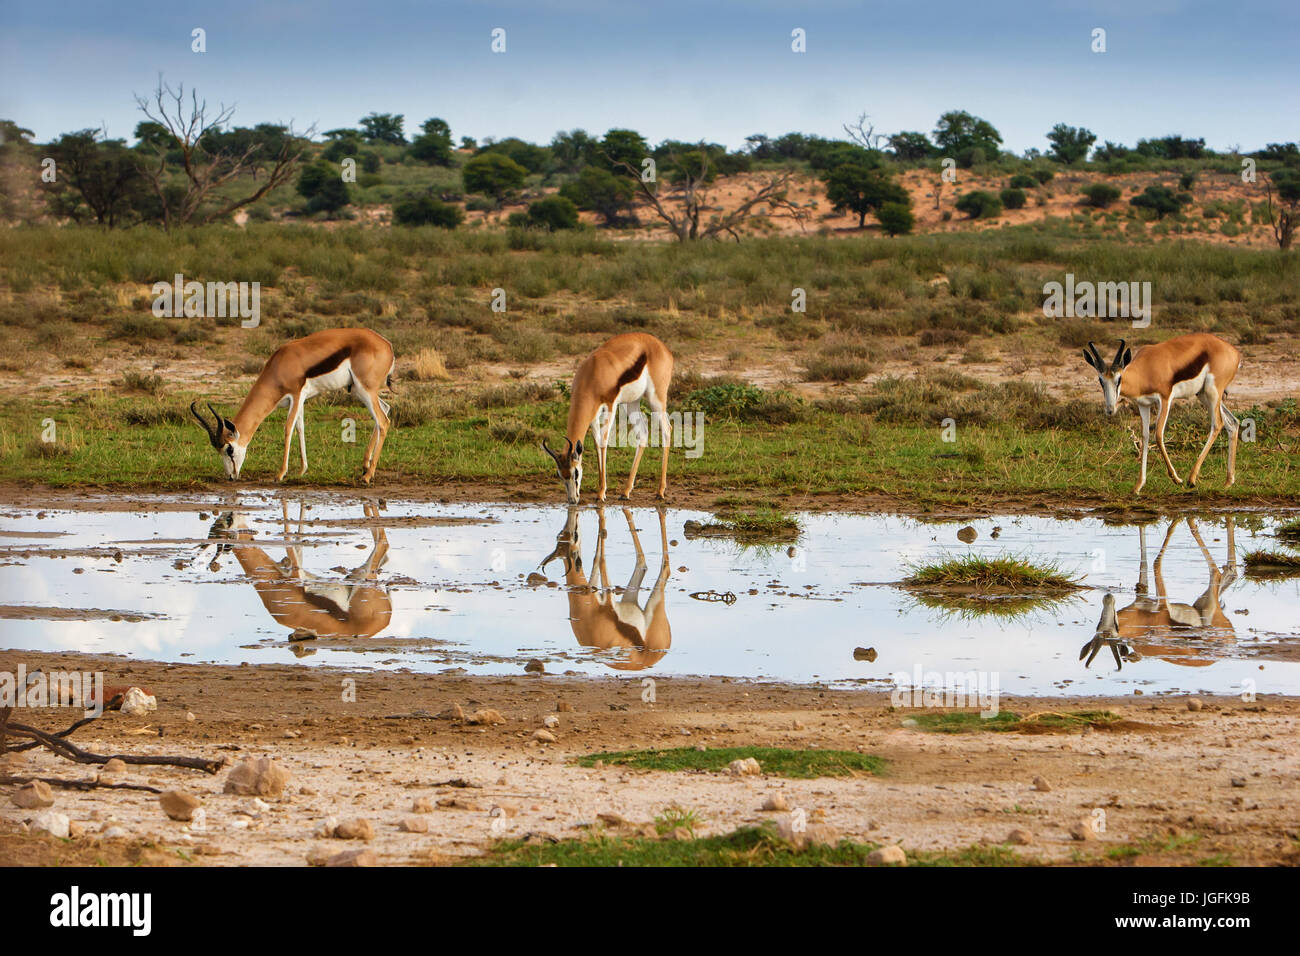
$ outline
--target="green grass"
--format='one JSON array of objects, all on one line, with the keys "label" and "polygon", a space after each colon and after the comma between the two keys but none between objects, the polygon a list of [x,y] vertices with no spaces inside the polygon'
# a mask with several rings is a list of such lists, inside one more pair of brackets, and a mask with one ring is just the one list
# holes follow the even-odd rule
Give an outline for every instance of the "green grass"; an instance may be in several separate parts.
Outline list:
[{"label": "green grass", "polygon": [[1287,577],[1300,576],[1300,555],[1266,550],[1254,550],[1247,553],[1243,558],[1247,575],[1258,577]]},{"label": "green grass", "polygon": [[[770,825],[742,828],[728,834],[687,840],[657,840],[641,837],[623,838],[600,832],[583,839],[564,840],[553,844],[530,845],[521,840],[499,841],[487,855],[465,861],[468,866],[568,866],[613,867],[621,866],[714,867],[791,866],[796,867],[863,866],[877,845],[843,840],[833,847],[813,844],[801,850],[782,840]],[[1022,859],[1009,846],[973,846],[954,851],[908,853],[909,865],[925,867],[972,867],[1037,865],[1034,861]]]},{"label": "green grass", "polygon": [[1086,727],[1104,726],[1119,719],[1118,715],[1108,711],[1086,711],[1022,715],[1007,711],[1002,711],[986,719],[976,712],[928,712],[915,715],[911,718],[921,730],[942,733],[963,733],[984,731],[997,732],[1030,732],[1056,729],[1081,731]]},{"label": "green grass", "polygon": [[745,543],[769,543],[792,542],[798,539],[801,529],[797,519],[777,509],[764,506],[749,511],[725,510],[715,514],[713,520],[706,523],[688,521],[684,531],[687,538],[702,537],[726,537]]},{"label": "green grass", "polygon": [[702,751],[686,748],[599,753],[577,758],[577,764],[591,768],[598,759],[606,764],[643,769],[669,771],[695,770],[716,772],[725,770],[733,760],[751,758],[758,760],[764,774],[799,779],[807,779],[825,776],[882,775],[887,764],[883,759],[871,755],[839,750],[804,750],[746,746],[726,748],[710,748]]},{"label": "green grass", "polygon": [[955,556],[927,565],[911,565],[911,572],[901,583],[912,588],[961,588],[977,592],[1012,591],[1070,591],[1080,587],[1076,579],[1063,573],[1056,564],[1048,562],[1035,562],[1026,557],[1007,555],[992,557],[976,554]]},{"label": "green grass", "polygon": [[1300,541],[1300,518],[1294,518],[1280,525],[1274,530],[1274,534],[1280,538],[1289,539]]}]

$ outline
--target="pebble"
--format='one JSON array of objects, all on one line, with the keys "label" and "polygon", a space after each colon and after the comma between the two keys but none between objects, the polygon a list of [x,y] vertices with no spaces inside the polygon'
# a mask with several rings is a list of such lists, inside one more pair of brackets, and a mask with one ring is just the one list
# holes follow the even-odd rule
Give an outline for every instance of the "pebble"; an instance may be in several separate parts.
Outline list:
[{"label": "pebble", "polygon": [[976,540],[977,536],[977,530],[972,526],[968,525],[958,530],[957,535],[958,539],[964,543],[970,543]]},{"label": "pebble", "polygon": [[552,729],[558,728],[560,723],[559,718],[554,715],[548,715],[543,720],[544,727]]},{"label": "pebble", "polygon": [[375,832],[373,825],[369,820],[362,818],[354,818],[342,822],[335,828],[334,835],[336,839],[358,839],[367,841],[375,839]]},{"label": "pebble", "polygon": [[1198,697],[1192,697],[1187,699],[1186,704],[1187,710],[1195,712],[1203,710],[1205,704]]},{"label": "pebble", "polygon": [[544,743],[553,743],[557,742],[556,736],[548,730],[542,729],[537,729],[532,736],[533,738]]},{"label": "pebble", "polygon": [[411,816],[403,819],[399,826],[403,832],[412,833],[427,833],[429,830],[429,822],[427,818],[420,816]]},{"label": "pebble", "polygon": [[11,795],[11,802],[16,806],[22,809],[37,809],[53,806],[54,800],[52,788],[46,783],[38,779],[24,785]]},{"label": "pebble", "polygon": [[140,717],[157,710],[157,698],[147,694],[138,687],[131,687],[126,692],[120,707],[120,711],[123,715],[131,717]]},{"label": "pebble", "polygon": [[287,771],[269,757],[242,759],[232,768],[226,779],[223,792],[277,798],[283,794],[284,788],[290,777]]},{"label": "pebble", "polygon": [[434,806],[429,797],[419,797],[414,800],[411,812],[419,814],[422,813],[429,813],[433,812]]},{"label": "pebble", "polygon": [[1034,776],[1032,784],[1032,789],[1036,791],[1045,792],[1051,792],[1052,788],[1046,779],[1041,776]]},{"label": "pebble", "polygon": [[756,759],[752,758],[741,758],[731,761],[728,767],[728,772],[733,775],[740,776],[761,774],[761,767],[759,763]]},{"label": "pebble", "polygon": [[201,805],[200,799],[186,792],[175,790],[169,790],[159,796],[159,803],[163,811],[170,819],[185,822],[191,821],[194,813]]},{"label": "pebble", "polygon": [[34,832],[46,832],[57,838],[65,838],[69,836],[70,826],[70,820],[67,815],[50,810],[46,810],[34,817],[29,828]]},{"label": "pebble", "polygon": [[782,794],[778,793],[767,796],[763,803],[761,809],[765,811],[786,811],[789,809],[787,800]]},{"label": "pebble", "polygon": [[1069,832],[1070,836],[1073,840],[1083,842],[1096,840],[1096,834],[1092,827],[1091,822],[1087,820],[1081,820],[1071,826]]},{"label": "pebble", "polygon": [[566,712],[570,712],[573,710],[572,703],[562,700],[557,701],[556,710],[561,713]]},{"label": "pebble", "polygon": [[328,858],[324,865],[328,867],[374,867],[379,865],[377,856],[373,851],[366,849],[360,849],[341,852]]},{"label": "pebble", "polygon": [[472,725],[487,725],[506,724],[505,718],[496,709],[480,709],[468,717],[467,722]]},{"label": "pebble", "polygon": [[120,774],[127,772],[127,764],[119,758],[114,757],[108,760],[102,767],[101,774]]},{"label": "pebble", "polygon": [[874,648],[856,647],[853,653],[854,659],[860,661],[874,662],[877,658],[877,652]]},{"label": "pebble", "polygon": [[906,855],[902,848],[896,845],[881,848],[871,852],[866,859],[867,865],[877,866],[886,865],[907,865]]},{"label": "pebble", "polygon": [[545,667],[542,661],[538,659],[532,659],[527,662],[524,669],[526,673],[533,673],[540,674],[545,673]]},{"label": "pebble", "polygon": [[1014,845],[1031,845],[1034,841],[1034,837],[1030,831],[1022,828],[1012,829],[1006,838],[1005,842]]}]

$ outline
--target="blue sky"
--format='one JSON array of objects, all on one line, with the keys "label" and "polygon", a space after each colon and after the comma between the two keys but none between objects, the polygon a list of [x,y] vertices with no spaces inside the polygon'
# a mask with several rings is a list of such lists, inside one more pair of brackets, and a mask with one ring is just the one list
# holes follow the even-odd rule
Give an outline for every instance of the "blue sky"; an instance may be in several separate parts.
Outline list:
[{"label": "blue sky", "polygon": [[[738,148],[750,132],[841,134],[841,124],[867,111],[879,130],[932,129],[940,112],[964,108],[993,122],[1013,151],[1045,146],[1044,134],[1056,122],[1087,126],[1103,139],[1132,144],[1140,137],[1174,133],[1203,137],[1215,149],[1297,139],[1300,89],[1293,53],[1300,38],[1300,5],[1293,0],[1244,0],[1230,4],[1184,0],[843,2],[839,0],[720,2],[599,3],[594,0],[526,0],[497,3],[339,0],[319,2],[21,2],[0,0],[0,115],[32,129],[42,141],[74,129],[106,125],[110,136],[129,138],[139,117],[132,94],[150,92],[159,75],[197,87],[210,103],[236,104],[235,124],[275,121],[326,129],[352,125],[369,111],[404,113],[408,133],[431,115],[446,119],[457,137],[517,136],[546,143],[558,129],[632,127],[650,139],[706,139]],[[191,29],[206,29],[207,53],[191,53]],[[1092,29],[1106,29],[1107,53],[1090,51]],[[506,53],[491,53],[491,30],[506,29]],[[791,52],[791,30],[806,30],[807,53]]]}]

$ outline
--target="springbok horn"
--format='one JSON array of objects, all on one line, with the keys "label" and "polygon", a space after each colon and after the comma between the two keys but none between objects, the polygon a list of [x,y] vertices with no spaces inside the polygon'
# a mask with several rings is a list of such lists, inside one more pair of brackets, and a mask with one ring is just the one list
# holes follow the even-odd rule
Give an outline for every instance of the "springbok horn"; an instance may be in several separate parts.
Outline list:
[{"label": "springbok horn", "polygon": [[554,451],[550,449],[545,438],[542,438],[541,445],[546,452],[554,459],[558,461],[558,457]]},{"label": "springbok horn", "polygon": [[1112,365],[1114,366],[1118,366],[1122,358],[1126,345],[1125,340],[1121,339],[1120,342],[1119,347]]},{"label": "springbok horn", "polygon": [[226,424],[224,419],[210,403],[211,402],[205,402],[206,406],[211,412],[214,417],[216,432],[216,437],[220,437],[220,431]]},{"label": "springbok horn", "polygon": [[198,411],[196,407],[197,402],[192,402],[190,406],[190,410],[195,419],[200,423],[211,440],[215,437],[213,429]]},{"label": "springbok horn", "polygon": [[1103,368],[1105,364],[1101,355],[1094,342],[1090,341],[1088,344],[1090,350],[1096,361],[1096,365],[1099,370]]}]

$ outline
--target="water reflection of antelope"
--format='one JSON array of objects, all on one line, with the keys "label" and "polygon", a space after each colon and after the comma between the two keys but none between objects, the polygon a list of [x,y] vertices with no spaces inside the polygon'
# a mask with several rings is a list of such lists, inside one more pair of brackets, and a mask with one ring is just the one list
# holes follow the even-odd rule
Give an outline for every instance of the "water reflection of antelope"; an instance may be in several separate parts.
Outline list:
[{"label": "water reflection of antelope", "polygon": [[[281,625],[292,630],[291,641],[314,638],[373,637],[389,625],[393,608],[388,590],[375,583],[390,548],[383,528],[373,524],[370,528],[373,544],[367,560],[342,578],[324,578],[303,569],[301,546],[288,543],[291,534],[288,504],[282,500],[282,518],[286,557],[277,563],[254,540],[254,535],[243,516],[229,511],[215,521],[208,537],[222,540],[216,553],[231,552],[250,579],[269,614]],[[378,519],[378,509],[374,503],[363,504],[366,519]],[[297,535],[302,536],[303,511],[300,503]]]},{"label": "water reflection of antelope", "polygon": [[635,550],[636,562],[632,575],[621,596],[616,596],[610,582],[605,553],[607,533],[604,508],[598,508],[599,530],[593,558],[594,578],[589,582],[583,567],[577,508],[569,508],[565,526],[557,536],[555,549],[542,562],[541,569],[558,557],[564,562],[570,624],[579,644],[585,647],[624,650],[619,660],[608,665],[619,670],[638,670],[653,666],[664,656],[672,642],[665,601],[665,590],[670,574],[665,511],[658,510],[662,554],[659,573],[644,604],[639,604],[639,591],[648,568],[630,508],[623,508]]},{"label": "water reflection of antelope", "polygon": [[1209,579],[1206,590],[1191,604],[1172,602],[1168,598],[1163,575],[1163,559],[1172,537],[1182,518],[1172,519],[1153,566],[1156,588],[1155,597],[1150,596],[1145,529],[1139,528],[1141,566],[1135,602],[1117,611],[1113,594],[1105,594],[1102,613],[1094,638],[1083,647],[1080,656],[1089,666],[1103,646],[1109,646],[1119,668],[1123,661],[1135,662],[1145,656],[1155,656],[1172,663],[1187,666],[1207,666],[1213,661],[1198,655],[1199,649],[1175,641],[1182,637],[1210,637],[1227,641],[1234,636],[1233,624],[1221,606],[1221,595],[1237,578],[1234,517],[1226,518],[1227,542],[1227,563],[1221,567],[1216,565],[1194,519],[1187,518],[1187,524],[1207,564]]}]

